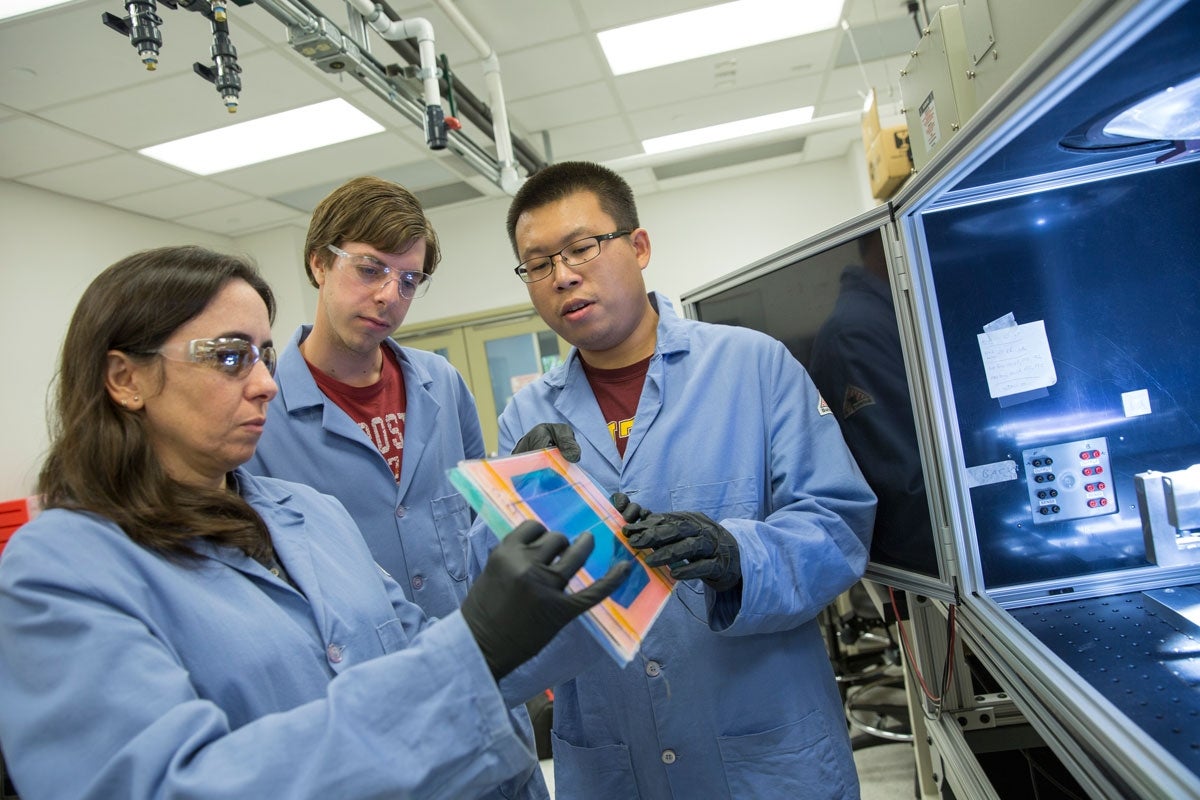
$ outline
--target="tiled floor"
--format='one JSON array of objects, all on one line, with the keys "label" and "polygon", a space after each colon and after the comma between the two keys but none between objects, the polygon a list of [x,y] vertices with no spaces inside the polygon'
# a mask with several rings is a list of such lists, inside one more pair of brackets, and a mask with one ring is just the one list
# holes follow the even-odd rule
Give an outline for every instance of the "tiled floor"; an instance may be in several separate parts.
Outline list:
[{"label": "tiled floor", "polygon": [[862,800],[913,800],[916,796],[915,760],[911,743],[889,743],[861,749],[855,752],[855,760],[859,775]]}]

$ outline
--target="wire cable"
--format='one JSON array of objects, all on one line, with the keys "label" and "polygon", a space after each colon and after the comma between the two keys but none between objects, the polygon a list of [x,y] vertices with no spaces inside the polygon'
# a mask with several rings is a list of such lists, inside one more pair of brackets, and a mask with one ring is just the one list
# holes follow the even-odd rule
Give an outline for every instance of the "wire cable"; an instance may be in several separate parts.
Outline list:
[{"label": "wire cable", "polygon": [[[953,655],[956,643],[956,605],[951,604],[948,611],[946,632],[947,648],[942,670],[939,692],[935,695],[929,686],[916,661],[903,623],[898,614],[896,621],[901,640],[907,659],[908,666],[926,698],[934,705],[934,716],[925,715],[930,719],[936,718],[952,683],[954,664]],[[888,592],[893,608],[898,608],[893,587],[888,586]]]}]

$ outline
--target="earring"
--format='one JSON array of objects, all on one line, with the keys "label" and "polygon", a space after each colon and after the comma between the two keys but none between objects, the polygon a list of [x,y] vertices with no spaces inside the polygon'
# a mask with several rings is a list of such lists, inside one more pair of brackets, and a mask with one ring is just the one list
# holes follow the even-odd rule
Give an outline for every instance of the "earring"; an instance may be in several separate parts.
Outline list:
[{"label": "earring", "polygon": [[140,402],[140,396],[136,395],[132,398],[135,403]]},{"label": "earring", "polygon": [[119,403],[123,406],[121,407],[127,408],[128,406],[128,400],[123,400]]}]

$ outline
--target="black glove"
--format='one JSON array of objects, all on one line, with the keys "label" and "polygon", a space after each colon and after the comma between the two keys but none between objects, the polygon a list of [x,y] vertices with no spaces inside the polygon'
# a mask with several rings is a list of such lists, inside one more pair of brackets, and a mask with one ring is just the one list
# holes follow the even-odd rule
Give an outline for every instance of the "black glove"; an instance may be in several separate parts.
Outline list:
[{"label": "black glove", "polygon": [[733,535],[706,515],[698,512],[671,512],[660,514],[650,514],[642,519],[628,524],[624,529],[630,545],[636,548],[651,548],[652,552],[644,558],[649,566],[669,565],[672,576],[678,579],[699,578],[717,591],[726,591],[737,587],[741,581],[740,558],[737,542]]},{"label": "black glove", "polygon": [[592,535],[585,531],[572,543],[560,532],[548,532],[540,522],[526,520],[509,533],[491,553],[482,573],[469,590],[461,606],[461,613],[497,681],[539,652],[570,621],[608,596],[626,579],[633,565],[631,561],[621,562],[583,590],[572,594],[563,592],[569,580],[586,561],[594,546]]},{"label": "black glove", "polygon": [[532,428],[520,439],[512,450],[512,454],[515,454],[554,447],[557,447],[565,460],[575,463],[579,462],[581,455],[581,450],[575,439],[573,431],[569,425],[562,423],[539,423]]},{"label": "black glove", "polygon": [[643,520],[651,513],[639,505],[630,501],[626,494],[618,492],[611,495],[610,500],[615,509],[621,514],[626,524]]}]

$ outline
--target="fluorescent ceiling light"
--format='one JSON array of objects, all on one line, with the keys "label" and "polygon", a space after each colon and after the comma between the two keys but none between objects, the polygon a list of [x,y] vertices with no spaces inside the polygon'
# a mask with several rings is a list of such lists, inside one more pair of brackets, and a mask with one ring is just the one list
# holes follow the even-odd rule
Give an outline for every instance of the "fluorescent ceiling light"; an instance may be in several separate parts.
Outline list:
[{"label": "fluorescent ceiling light", "polygon": [[600,32],[598,38],[614,76],[807,34],[836,27],[841,16],[844,0],[737,0],[730,2]]},{"label": "fluorescent ceiling light", "polygon": [[749,135],[777,130],[811,121],[814,111],[811,106],[735,121],[645,140],[641,143],[646,153],[660,153],[705,144],[724,141]]},{"label": "fluorescent ceiling light", "polygon": [[340,98],[240,123],[139,150],[141,154],[199,175],[208,175],[382,132],[384,127]]},{"label": "fluorescent ceiling light", "polygon": [[61,5],[72,0],[5,0],[0,7],[0,19],[5,19]]}]

